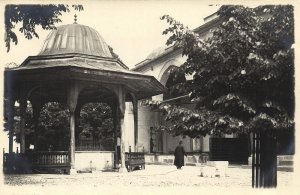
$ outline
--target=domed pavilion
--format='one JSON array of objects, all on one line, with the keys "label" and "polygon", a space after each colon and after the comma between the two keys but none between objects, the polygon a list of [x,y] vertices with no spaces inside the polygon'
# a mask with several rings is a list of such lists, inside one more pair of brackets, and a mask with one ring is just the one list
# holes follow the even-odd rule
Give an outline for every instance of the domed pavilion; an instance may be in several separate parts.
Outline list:
[{"label": "domed pavilion", "polygon": [[[5,110],[8,123],[7,129],[9,130],[9,153],[13,153],[14,119],[14,106],[16,101],[19,101],[20,115],[20,153],[26,153],[25,124],[25,118],[27,102],[31,103],[33,111],[33,119],[37,122],[42,106],[49,102],[59,102],[67,105],[70,115],[70,127],[69,132],[70,136],[69,140],[65,140],[69,146],[59,158],[55,160],[54,165],[58,165],[63,164],[70,168],[71,173],[75,171],[77,166],[75,140],[75,133],[78,117],[82,106],[87,103],[104,102],[112,107],[115,126],[119,125],[120,135],[121,166],[120,171],[125,171],[125,147],[124,134],[127,128],[124,122],[125,102],[132,102],[134,117],[134,144],[133,151],[137,150],[138,131],[137,118],[137,101],[149,97],[163,93],[165,89],[153,76],[149,76],[138,72],[130,71],[128,67],[113,54],[110,48],[96,30],[90,27],[75,23],[73,24],[63,25],[49,33],[39,54],[35,56],[30,56],[18,67],[5,70]],[[39,155],[44,155],[44,161],[41,161],[42,156],[36,157],[39,161],[34,163],[46,163],[45,159],[54,158],[49,154],[43,153],[39,150]],[[116,155],[113,153],[115,164],[119,162]],[[115,136],[115,147],[117,137]]]}]

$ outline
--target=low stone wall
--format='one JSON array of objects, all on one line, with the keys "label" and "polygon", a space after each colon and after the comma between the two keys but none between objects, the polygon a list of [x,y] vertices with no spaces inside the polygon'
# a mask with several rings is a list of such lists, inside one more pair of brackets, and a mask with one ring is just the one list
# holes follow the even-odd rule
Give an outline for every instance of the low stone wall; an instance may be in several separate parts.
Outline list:
[{"label": "low stone wall", "polygon": [[[148,164],[168,165],[173,165],[174,163],[174,155],[170,154],[145,154],[145,163]],[[187,157],[185,157],[185,164],[188,166],[195,166],[200,163],[201,163],[200,156],[200,154],[196,154],[194,155],[187,155]]]},{"label": "low stone wall", "polygon": [[199,174],[203,177],[224,177],[228,176],[227,171],[228,173],[228,165],[229,165],[228,161],[207,161],[206,165],[205,166],[201,166],[201,170],[200,168],[201,174]]},{"label": "low stone wall", "polygon": [[[294,170],[294,155],[277,155],[277,171],[282,171],[293,172]],[[242,167],[245,168],[251,168],[252,164],[252,154],[248,159],[248,165]]]},{"label": "low stone wall", "polygon": [[92,171],[99,170],[108,169],[113,167],[114,159],[114,152],[108,151],[76,151],[75,154],[75,167],[77,171]]}]

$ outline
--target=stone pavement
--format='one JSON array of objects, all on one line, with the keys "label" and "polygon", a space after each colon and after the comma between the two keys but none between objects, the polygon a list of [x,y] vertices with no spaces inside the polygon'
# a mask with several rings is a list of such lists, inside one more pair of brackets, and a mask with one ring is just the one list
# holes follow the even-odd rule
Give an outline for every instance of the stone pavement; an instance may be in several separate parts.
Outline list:
[{"label": "stone pavement", "polygon": [[[205,177],[200,177],[200,167],[190,166],[186,166],[181,170],[177,170],[175,166],[157,165],[146,165],[146,170],[138,170],[127,173],[109,172],[111,171],[103,172],[83,173],[72,175],[39,174],[29,175],[8,175],[4,176],[4,180],[5,186],[75,186],[98,187],[104,186],[109,187],[146,187],[219,187],[224,188],[233,187],[246,188],[251,189],[251,169],[244,169],[239,166],[229,166],[228,171],[228,176],[224,178],[220,177],[211,178]],[[287,187],[292,183],[294,174],[293,172],[278,172],[278,187]]]}]

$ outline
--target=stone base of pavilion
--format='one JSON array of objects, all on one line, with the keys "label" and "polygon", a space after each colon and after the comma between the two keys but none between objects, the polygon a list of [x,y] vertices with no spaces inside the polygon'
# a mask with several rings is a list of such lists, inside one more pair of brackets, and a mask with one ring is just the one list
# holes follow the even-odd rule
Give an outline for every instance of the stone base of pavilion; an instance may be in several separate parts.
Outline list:
[{"label": "stone base of pavilion", "polygon": [[76,170],[84,172],[91,172],[101,170],[112,169],[114,166],[114,152],[112,151],[76,151],[75,154],[75,166]]},{"label": "stone base of pavilion", "polygon": [[128,172],[127,168],[123,167],[122,169],[122,167],[118,169],[120,170],[117,172],[122,173],[127,173]]},{"label": "stone base of pavilion", "polygon": [[77,174],[77,170],[76,169],[72,169],[72,167],[69,172],[70,176],[71,175]]}]

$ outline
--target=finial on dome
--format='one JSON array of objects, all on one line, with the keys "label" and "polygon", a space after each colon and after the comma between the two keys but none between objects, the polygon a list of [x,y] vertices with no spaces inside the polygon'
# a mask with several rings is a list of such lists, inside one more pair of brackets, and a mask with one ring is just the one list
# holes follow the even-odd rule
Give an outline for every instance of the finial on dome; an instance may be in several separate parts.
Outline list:
[{"label": "finial on dome", "polygon": [[74,24],[77,24],[77,15],[75,13],[74,18]]}]

